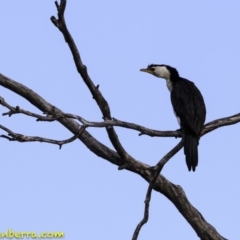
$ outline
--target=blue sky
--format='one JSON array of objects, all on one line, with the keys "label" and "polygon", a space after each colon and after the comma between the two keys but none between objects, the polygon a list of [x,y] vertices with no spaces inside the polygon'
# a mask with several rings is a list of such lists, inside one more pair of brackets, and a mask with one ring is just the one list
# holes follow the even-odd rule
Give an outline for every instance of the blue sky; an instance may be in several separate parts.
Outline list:
[{"label": "blue sky", "polygon": [[[100,85],[100,89],[110,105],[112,116],[125,121],[137,123],[157,130],[174,130],[179,127],[172,111],[169,94],[164,81],[140,72],[139,69],[151,63],[168,64],[177,68],[181,76],[193,80],[203,94],[207,108],[207,122],[238,113],[240,101],[239,66],[240,58],[239,1],[156,1],[152,0],[135,2],[123,1],[115,2],[107,0],[97,1],[68,1],[66,15],[67,25],[78,47],[82,57],[94,82]],[[57,146],[43,143],[25,143],[9,142],[1,138],[1,172],[0,176],[1,202],[0,206],[1,220],[0,233],[10,228],[16,231],[65,231],[65,239],[131,239],[134,230],[143,215],[144,199],[148,185],[141,177],[126,171],[118,171],[117,167],[94,155],[79,141],[66,145],[60,151]],[[17,1],[9,0],[0,2],[1,12],[0,18],[1,26],[0,63],[1,73],[31,88],[52,104],[69,113],[77,114],[91,121],[101,121],[101,114],[86,86],[78,75],[69,50],[61,34],[50,21],[50,17],[56,14],[54,1]],[[216,229],[227,239],[237,239],[240,219],[239,170],[239,136],[240,124],[218,129],[201,138],[199,149],[199,165],[195,173],[188,172],[182,150],[163,169],[162,174],[172,182],[182,186],[189,200]],[[178,211],[163,195],[154,192],[152,196],[149,222],[142,229],[139,239],[198,239],[195,233]],[[153,138],[146,136],[138,137],[138,132],[117,128],[117,132],[123,145],[134,158],[153,166],[164,154],[176,145],[179,139],[171,138]],[[1,124],[20,134],[46,137],[61,140],[72,136],[61,124],[38,122],[21,114],[10,117],[1,117]],[[1,87],[0,94],[9,104],[38,113],[42,113],[25,100]],[[96,138],[112,148],[104,129],[88,129]],[[2,113],[8,110],[1,108]]]}]

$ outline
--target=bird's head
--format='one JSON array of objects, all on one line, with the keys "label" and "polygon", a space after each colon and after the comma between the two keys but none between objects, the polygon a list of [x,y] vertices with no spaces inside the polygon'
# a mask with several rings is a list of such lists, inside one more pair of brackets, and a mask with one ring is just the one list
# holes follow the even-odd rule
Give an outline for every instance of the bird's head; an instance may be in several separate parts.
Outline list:
[{"label": "bird's head", "polygon": [[174,68],[170,66],[161,64],[162,65],[152,64],[150,66],[149,64],[147,68],[140,69],[140,71],[149,73],[157,77],[166,79],[167,80],[173,79],[177,77],[179,77],[178,71]]}]

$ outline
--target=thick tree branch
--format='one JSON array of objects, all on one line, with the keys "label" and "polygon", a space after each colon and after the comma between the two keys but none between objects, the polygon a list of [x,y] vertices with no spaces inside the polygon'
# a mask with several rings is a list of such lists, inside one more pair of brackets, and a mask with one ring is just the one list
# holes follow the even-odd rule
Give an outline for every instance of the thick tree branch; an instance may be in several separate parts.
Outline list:
[{"label": "thick tree branch", "polygon": [[[175,185],[169,181],[161,175],[159,175],[154,184],[153,189],[161,193],[171,201],[176,207],[183,216],[189,223],[193,228],[201,239],[208,240],[216,239],[222,240],[224,239],[202,216],[190,203],[187,199],[184,192],[180,186]],[[0,85],[12,91],[21,96],[27,100],[40,110],[45,113],[49,115],[61,115],[65,114],[61,110],[54,106],[49,103],[32,90],[23,85],[0,74]],[[118,166],[121,166],[123,162],[122,158],[115,152],[110,149],[98,141],[90,134],[85,130],[78,138],[85,144],[87,148],[98,156]],[[148,165],[136,160],[132,160],[131,164],[126,166],[126,169],[139,175],[144,178],[148,182],[150,182],[152,178],[152,175]],[[75,135],[77,135],[79,131],[80,126],[77,122],[69,118],[59,118],[57,121],[59,122]]]}]

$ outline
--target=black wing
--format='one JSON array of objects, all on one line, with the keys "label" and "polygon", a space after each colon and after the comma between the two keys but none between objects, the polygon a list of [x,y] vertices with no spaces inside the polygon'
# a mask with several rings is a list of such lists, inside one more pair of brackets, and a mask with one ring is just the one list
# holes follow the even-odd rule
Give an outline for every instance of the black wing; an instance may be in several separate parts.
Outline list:
[{"label": "black wing", "polygon": [[175,83],[171,92],[171,101],[176,115],[180,118],[181,124],[182,129],[186,132],[191,133],[198,136],[200,133],[202,128],[205,121],[206,114],[206,110],[204,100],[200,92],[193,82],[186,79],[181,78],[180,80]]}]

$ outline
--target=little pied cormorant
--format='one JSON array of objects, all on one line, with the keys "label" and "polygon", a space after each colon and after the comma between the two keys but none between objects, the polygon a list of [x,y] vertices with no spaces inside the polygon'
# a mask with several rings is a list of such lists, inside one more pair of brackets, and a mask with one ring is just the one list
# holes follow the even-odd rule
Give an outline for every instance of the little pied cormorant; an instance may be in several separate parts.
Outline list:
[{"label": "little pied cormorant", "polygon": [[157,77],[166,79],[166,83],[171,95],[171,100],[174,112],[178,120],[179,124],[181,128],[184,133],[184,152],[186,156],[186,163],[189,171],[193,170],[194,171],[198,164],[198,147],[200,135],[205,121],[206,114],[206,110],[204,100],[198,88],[190,81],[179,76],[178,71],[174,68],[167,65],[163,65],[151,64],[145,69],[140,69],[140,71],[149,73]]}]

